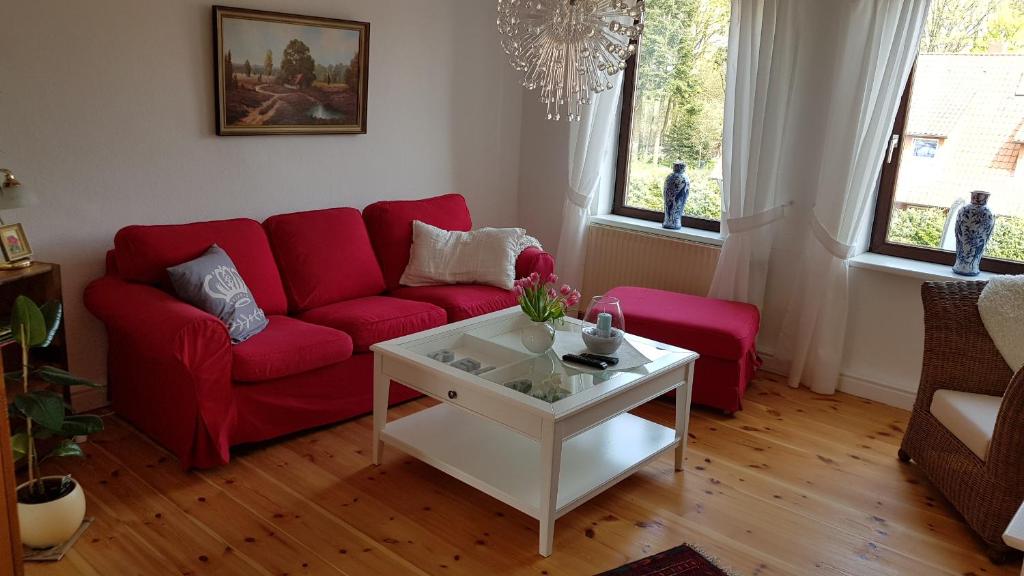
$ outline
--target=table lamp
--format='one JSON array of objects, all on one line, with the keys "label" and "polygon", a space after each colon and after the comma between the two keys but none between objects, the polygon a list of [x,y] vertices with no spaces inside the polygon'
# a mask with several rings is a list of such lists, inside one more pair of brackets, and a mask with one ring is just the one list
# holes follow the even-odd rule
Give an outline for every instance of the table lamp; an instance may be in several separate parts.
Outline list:
[{"label": "table lamp", "polygon": [[[0,211],[14,209],[32,205],[36,203],[35,195],[31,191],[26,189],[10,170],[5,168],[0,168]],[[27,244],[27,240],[23,238],[25,255],[11,257],[5,253],[5,261],[0,263],[0,270],[8,270],[29,267],[31,263],[31,252]],[[4,225],[2,218],[0,218],[0,226]]]}]

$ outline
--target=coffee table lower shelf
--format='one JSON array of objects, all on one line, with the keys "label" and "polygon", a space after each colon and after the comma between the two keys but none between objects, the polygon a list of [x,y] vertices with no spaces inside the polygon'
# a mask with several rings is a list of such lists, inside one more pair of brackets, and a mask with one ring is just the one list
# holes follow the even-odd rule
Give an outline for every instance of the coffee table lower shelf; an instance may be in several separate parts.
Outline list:
[{"label": "coffee table lower shelf", "polygon": [[[382,435],[383,442],[412,456],[539,520],[542,484],[540,443],[490,420],[449,404],[440,404],[409,416],[387,423]],[[559,517],[626,477],[651,460],[679,444],[674,430],[628,413],[623,413],[597,426],[566,440],[562,448],[555,517]]]}]

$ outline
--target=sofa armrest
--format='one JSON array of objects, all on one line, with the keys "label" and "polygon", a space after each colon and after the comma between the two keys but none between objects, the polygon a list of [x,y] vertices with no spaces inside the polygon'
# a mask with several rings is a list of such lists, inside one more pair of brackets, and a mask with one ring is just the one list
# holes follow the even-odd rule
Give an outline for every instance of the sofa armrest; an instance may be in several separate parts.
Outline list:
[{"label": "sofa armrest", "polygon": [[232,351],[227,329],[218,319],[156,288],[142,284],[130,283],[111,276],[106,276],[91,283],[84,292],[85,306],[106,325],[109,339],[108,362],[108,381],[115,410],[177,455],[184,468],[211,466],[227,462],[229,457],[229,432],[235,418],[231,375]]},{"label": "sofa armrest", "polygon": [[915,407],[924,411],[929,410],[934,392],[940,389],[945,389],[1000,396],[1004,394],[1013,374],[986,330],[977,308],[978,299],[985,286],[985,282],[925,282],[922,287],[922,300],[924,308],[925,335],[922,374]]},{"label": "sofa armrest", "polygon": [[105,276],[89,284],[85,290],[84,299],[86,307],[110,329],[131,334],[140,347],[147,349],[147,355],[159,356],[170,352],[175,344],[179,344],[187,329],[193,329],[195,336],[207,339],[212,349],[220,348],[219,340],[231,344],[226,327],[214,316],[149,285],[127,282],[112,276]]},{"label": "sofa armrest", "polygon": [[531,273],[536,272],[543,278],[545,278],[554,271],[555,265],[554,258],[548,253],[537,247],[528,247],[519,254],[516,261],[515,270],[517,279],[529,276]]},{"label": "sofa armrest", "polygon": [[1024,458],[1020,458],[1024,451],[1024,435],[1020,432],[1024,424],[1024,367],[1015,374],[1007,387],[996,423],[987,463],[991,469],[994,477],[1007,486],[1016,487],[1018,494],[1024,494]]}]

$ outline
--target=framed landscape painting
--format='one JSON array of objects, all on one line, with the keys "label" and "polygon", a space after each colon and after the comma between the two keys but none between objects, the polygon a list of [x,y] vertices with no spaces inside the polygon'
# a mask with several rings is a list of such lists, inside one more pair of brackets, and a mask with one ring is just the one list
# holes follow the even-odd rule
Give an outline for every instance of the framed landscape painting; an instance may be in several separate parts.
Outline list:
[{"label": "framed landscape painting", "polygon": [[217,124],[217,134],[222,135],[297,134],[349,134],[366,133],[367,90],[369,23],[215,6],[213,10]]}]

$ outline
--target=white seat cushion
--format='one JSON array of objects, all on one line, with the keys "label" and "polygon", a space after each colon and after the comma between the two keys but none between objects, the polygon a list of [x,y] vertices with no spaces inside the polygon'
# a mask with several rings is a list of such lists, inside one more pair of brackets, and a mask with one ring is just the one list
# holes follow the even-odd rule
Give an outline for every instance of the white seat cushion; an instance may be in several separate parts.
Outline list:
[{"label": "white seat cushion", "polygon": [[982,460],[986,460],[1003,397],[963,392],[943,389],[935,392],[930,408],[931,414]]}]

